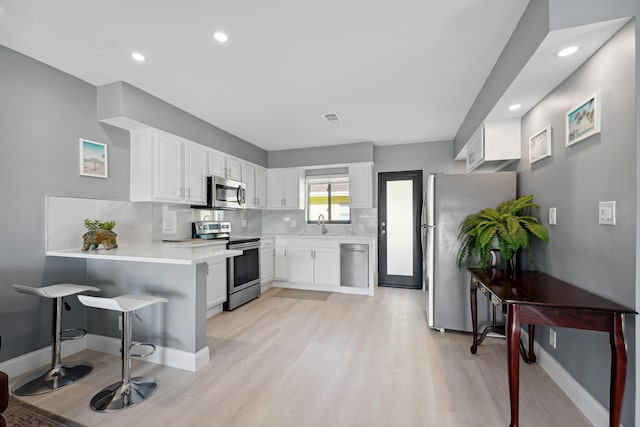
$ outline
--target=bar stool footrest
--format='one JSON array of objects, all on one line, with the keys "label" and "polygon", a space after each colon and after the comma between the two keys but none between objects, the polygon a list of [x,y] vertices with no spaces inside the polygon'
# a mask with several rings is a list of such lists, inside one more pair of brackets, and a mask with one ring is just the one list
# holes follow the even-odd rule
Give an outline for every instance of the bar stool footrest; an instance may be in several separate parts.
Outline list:
[{"label": "bar stool footrest", "polygon": [[[73,328],[71,329],[63,329],[60,336],[60,340],[63,341],[67,341],[76,340],[82,338],[87,335],[87,330],[80,328]],[[62,335],[65,333],[70,332],[76,332],[74,331],[79,331],[80,333],[76,335],[66,336]]]},{"label": "bar stool footrest", "polygon": [[[133,342],[131,345],[130,349],[130,353],[131,357],[143,358],[147,357],[151,355],[156,352],[156,347],[154,344],[148,343],[143,343]],[[142,346],[151,347],[151,351],[150,351],[146,353],[134,354],[132,350],[133,350],[134,347],[144,347]]]}]

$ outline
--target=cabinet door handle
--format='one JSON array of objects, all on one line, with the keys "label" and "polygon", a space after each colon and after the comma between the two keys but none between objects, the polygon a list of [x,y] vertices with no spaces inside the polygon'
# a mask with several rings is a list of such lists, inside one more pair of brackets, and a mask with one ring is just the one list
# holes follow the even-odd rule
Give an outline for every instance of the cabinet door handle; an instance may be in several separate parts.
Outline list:
[{"label": "cabinet door handle", "polygon": [[287,249],[285,249],[284,252],[284,256],[286,259],[287,255]]},{"label": "cabinet door handle", "polygon": [[187,189],[187,197],[190,198],[191,196],[191,189],[189,189],[191,188]]}]

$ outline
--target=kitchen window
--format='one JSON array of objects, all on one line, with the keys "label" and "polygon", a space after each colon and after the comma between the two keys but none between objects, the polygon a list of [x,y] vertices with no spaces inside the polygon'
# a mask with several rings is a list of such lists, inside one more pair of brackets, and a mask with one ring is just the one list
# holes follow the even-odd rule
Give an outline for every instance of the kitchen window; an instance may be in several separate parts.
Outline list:
[{"label": "kitchen window", "polygon": [[350,224],[349,191],[349,177],[346,175],[338,176],[319,176],[307,177],[307,201],[306,205],[307,223],[317,223],[319,215],[323,215],[326,224]]}]

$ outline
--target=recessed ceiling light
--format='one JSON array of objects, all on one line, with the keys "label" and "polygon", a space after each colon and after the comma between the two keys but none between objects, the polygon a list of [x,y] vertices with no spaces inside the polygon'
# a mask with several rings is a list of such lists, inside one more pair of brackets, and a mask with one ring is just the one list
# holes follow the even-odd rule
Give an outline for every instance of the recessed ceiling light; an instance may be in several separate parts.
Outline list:
[{"label": "recessed ceiling light", "polygon": [[560,50],[555,54],[559,57],[563,57],[571,55],[575,53],[579,50],[579,46],[571,46]]},{"label": "recessed ceiling light", "polygon": [[222,32],[215,32],[213,36],[216,40],[222,43],[227,42],[228,40],[228,35]]},{"label": "recessed ceiling light", "polygon": [[137,61],[142,62],[146,61],[146,57],[139,53],[135,52],[131,54],[131,56],[132,58]]},{"label": "recessed ceiling light", "polygon": [[521,104],[513,104],[508,107],[508,110],[513,111],[517,110],[521,108]]}]

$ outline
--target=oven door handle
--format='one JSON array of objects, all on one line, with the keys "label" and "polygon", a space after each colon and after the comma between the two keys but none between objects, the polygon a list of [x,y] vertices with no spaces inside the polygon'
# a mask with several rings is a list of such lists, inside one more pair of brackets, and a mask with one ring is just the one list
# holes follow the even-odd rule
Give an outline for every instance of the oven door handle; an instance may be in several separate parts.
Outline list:
[{"label": "oven door handle", "polygon": [[259,249],[259,243],[256,244],[255,242],[251,242],[247,243],[235,244],[229,245],[229,249],[232,250],[243,250],[243,252],[246,250]]}]

